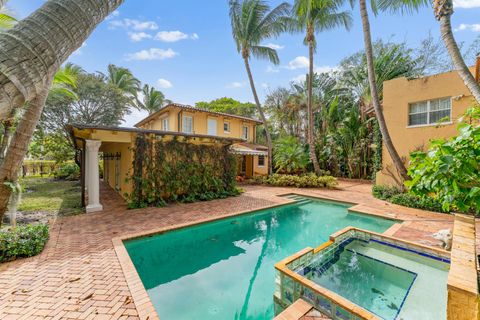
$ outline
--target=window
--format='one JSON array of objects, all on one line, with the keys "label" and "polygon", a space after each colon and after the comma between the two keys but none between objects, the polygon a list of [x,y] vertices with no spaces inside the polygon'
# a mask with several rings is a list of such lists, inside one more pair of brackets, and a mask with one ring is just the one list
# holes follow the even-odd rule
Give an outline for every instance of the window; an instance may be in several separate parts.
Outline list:
[{"label": "window", "polygon": [[226,133],[230,133],[230,122],[226,121],[224,123],[224,132]]},{"label": "window", "polygon": [[162,119],[162,130],[165,131],[169,131],[169,119],[170,118],[166,117]]},{"label": "window", "polygon": [[409,105],[409,117],[408,124],[409,126],[428,125],[439,123],[442,119],[446,118],[451,119],[451,98],[445,98],[443,99],[438,99],[414,103]]},{"label": "window", "polygon": [[246,140],[248,140],[248,136],[249,132],[248,134],[249,129],[247,125],[246,127],[244,124],[242,132],[242,138]]},{"label": "window", "polygon": [[192,116],[185,116],[184,114],[182,121],[182,132],[187,133],[193,133],[193,120]]},{"label": "window", "polygon": [[259,155],[258,158],[258,166],[261,167],[265,166],[265,156],[263,155]]}]

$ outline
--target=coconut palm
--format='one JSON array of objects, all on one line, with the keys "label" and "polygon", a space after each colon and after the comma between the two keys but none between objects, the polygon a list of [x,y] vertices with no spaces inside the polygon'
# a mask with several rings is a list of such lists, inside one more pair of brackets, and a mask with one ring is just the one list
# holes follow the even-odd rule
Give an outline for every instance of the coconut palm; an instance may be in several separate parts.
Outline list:
[{"label": "coconut palm", "polygon": [[164,94],[160,91],[155,89],[153,86],[151,87],[147,84],[145,84],[142,90],[143,97],[141,100],[137,98],[136,101],[136,107],[141,110],[144,110],[151,114],[155,113],[167,104],[171,102],[171,101],[165,98]]},{"label": "coconut palm", "polygon": [[293,31],[299,31],[306,32],[304,43],[308,46],[309,52],[309,71],[307,79],[308,95],[307,109],[308,119],[307,133],[310,157],[314,167],[315,173],[319,175],[321,173],[315,149],[314,135],[313,102],[313,94],[314,60],[313,56],[316,49],[316,33],[342,26],[349,29],[352,23],[352,19],[350,13],[346,11],[340,11],[345,0],[295,0],[293,8],[293,12],[295,19],[293,27]]},{"label": "coconut palm", "polygon": [[229,3],[232,32],[237,48],[243,59],[258,112],[264,125],[268,150],[268,168],[270,174],[272,171],[272,142],[267,120],[259,100],[250,66],[249,61],[252,56],[258,58],[267,60],[276,65],[279,64],[279,58],[275,49],[260,44],[265,40],[279,35],[285,31],[290,7],[288,3],[282,3],[271,10],[267,3],[262,0],[230,0]]},{"label": "coconut palm", "polygon": [[455,68],[466,85],[478,103],[480,103],[480,85],[476,80],[465,63],[452,31],[451,22],[451,17],[454,13],[452,0],[379,0],[379,8],[383,10],[388,10],[394,12],[410,12],[416,10],[421,5],[429,5],[432,1],[435,18],[439,21],[440,25],[441,36],[444,43],[451,58]]},{"label": "coconut palm", "polygon": [[[29,143],[41,114],[55,74],[59,68],[75,50],[79,48],[93,31],[99,23],[122,4],[124,0],[49,0],[28,17],[20,21],[12,28],[0,33],[0,87],[0,121],[9,117],[13,109],[22,108],[27,102],[28,106],[17,127],[11,143],[6,153],[4,161],[0,166],[0,217],[5,213],[11,192],[7,182],[15,181],[18,170],[27,152]],[[43,36],[31,36],[33,32]],[[0,0],[0,5],[4,4],[6,0]]]},{"label": "coconut palm", "polygon": [[[371,102],[374,108],[379,127],[384,144],[391,158],[399,177],[405,180],[409,179],[405,165],[394,146],[387,127],[380,101],[374,63],[372,42],[371,37],[370,25],[367,7],[367,0],[359,0],[360,13],[362,22],[364,41],[368,78],[371,96]],[[397,0],[397,2],[401,1],[408,7],[412,9],[418,8],[429,0]],[[381,2],[380,4],[383,9],[385,9],[388,1],[394,2],[395,0],[370,0],[371,7],[374,14],[378,14],[377,2]],[[356,1],[354,0],[350,0],[352,7]]]},{"label": "coconut palm", "polygon": [[108,72],[107,79],[108,83],[116,85],[120,90],[124,92],[128,95],[135,98],[137,94],[140,90],[140,86],[141,82],[136,78],[133,75],[129,69],[123,67],[119,67],[112,64],[108,65]]},{"label": "coconut palm", "polygon": [[5,9],[4,6],[7,1],[8,0],[0,0],[0,30],[3,29],[8,29],[12,27],[17,21],[14,17],[8,14]]}]

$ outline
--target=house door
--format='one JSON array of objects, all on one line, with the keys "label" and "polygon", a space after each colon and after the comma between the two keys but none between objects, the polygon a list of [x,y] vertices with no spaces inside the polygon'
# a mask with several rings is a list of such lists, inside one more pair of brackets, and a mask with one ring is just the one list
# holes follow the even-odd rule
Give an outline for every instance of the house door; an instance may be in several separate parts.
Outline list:
[{"label": "house door", "polygon": [[208,118],[208,135],[211,135],[216,136],[217,134],[217,120],[212,118]]}]

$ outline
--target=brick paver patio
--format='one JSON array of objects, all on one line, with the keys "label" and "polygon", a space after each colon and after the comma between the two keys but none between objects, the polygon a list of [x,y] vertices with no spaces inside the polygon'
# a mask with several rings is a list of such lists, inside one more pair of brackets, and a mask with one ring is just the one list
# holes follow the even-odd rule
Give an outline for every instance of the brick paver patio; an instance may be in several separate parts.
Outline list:
[{"label": "brick paver patio", "polygon": [[354,210],[400,219],[406,221],[398,228],[388,230],[394,236],[430,245],[439,245],[438,241],[431,237],[432,232],[452,227],[453,216],[438,214],[392,205],[371,197],[371,184],[365,183],[342,181],[340,190],[278,188],[258,186],[244,186],[245,193],[238,197],[199,203],[174,205],[164,208],[153,208],[134,210],[127,210],[124,201],[113,191],[102,185],[102,202],[105,210],[97,213],[61,218],[52,224],[50,239],[44,252],[39,256],[0,265],[0,319],[139,319],[137,309],[112,243],[113,238],[178,224],[188,223],[248,210],[258,209],[287,202],[278,194],[293,193],[322,197],[338,200],[359,203]]}]

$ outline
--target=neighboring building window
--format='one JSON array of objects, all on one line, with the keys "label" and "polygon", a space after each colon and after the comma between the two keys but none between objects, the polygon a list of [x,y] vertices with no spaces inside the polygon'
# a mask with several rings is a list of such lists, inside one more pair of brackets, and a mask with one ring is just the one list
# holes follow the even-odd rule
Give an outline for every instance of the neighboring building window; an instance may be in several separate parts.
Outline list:
[{"label": "neighboring building window", "polygon": [[182,132],[187,133],[193,133],[193,118],[190,116],[185,116],[184,114],[182,124]]},{"label": "neighboring building window", "polygon": [[224,132],[228,133],[232,132],[230,130],[230,122],[226,121],[224,123]]},{"label": "neighboring building window", "polygon": [[242,137],[244,139],[248,140],[249,130],[248,126],[243,126]]},{"label": "neighboring building window", "polygon": [[165,131],[169,131],[169,119],[170,118],[166,117],[162,119],[162,130]]},{"label": "neighboring building window", "polygon": [[259,155],[258,158],[258,166],[261,167],[265,166],[265,156],[263,155]]},{"label": "neighboring building window", "polygon": [[445,98],[443,99],[438,99],[414,103],[409,105],[409,126],[424,125],[434,124],[439,123],[441,119],[447,118],[451,120],[451,98]]}]

